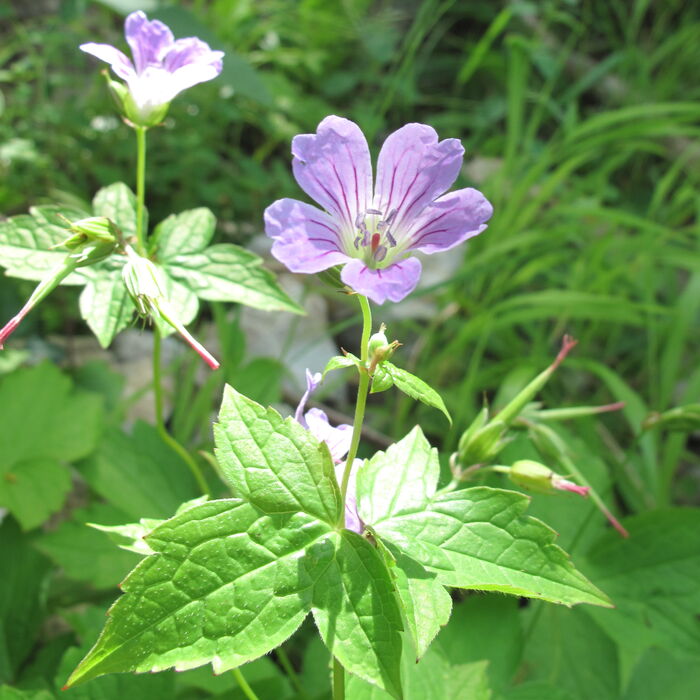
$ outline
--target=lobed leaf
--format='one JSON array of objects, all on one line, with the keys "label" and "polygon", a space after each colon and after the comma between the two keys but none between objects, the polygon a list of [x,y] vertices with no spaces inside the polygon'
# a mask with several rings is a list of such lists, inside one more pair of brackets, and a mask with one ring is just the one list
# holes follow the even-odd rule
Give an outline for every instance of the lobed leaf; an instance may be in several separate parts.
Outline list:
[{"label": "lobed leaf", "polygon": [[265,408],[226,385],[218,422],[214,427],[216,454],[224,477],[233,489],[235,495],[246,499],[266,513],[285,513],[304,512],[332,525],[338,522],[341,507],[340,496],[332,460],[328,448],[292,418],[283,419],[273,408]]},{"label": "lobed leaf", "polygon": [[122,279],[121,270],[102,268],[88,281],[79,299],[81,316],[86,322],[103,348],[108,348],[116,334],[128,325],[135,310]]},{"label": "lobed leaf", "polygon": [[69,678],[68,686],[108,673],[130,671],[184,670],[211,663],[217,675],[265,654],[283,642],[296,630],[312,606],[312,590],[335,554],[326,525],[304,514],[269,516],[237,498],[204,503],[170,519],[154,530],[146,541],[156,554],[146,557],[122,583],[124,594],[110,610],[108,621],[98,641]]},{"label": "lobed leaf", "polygon": [[164,262],[179,256],[186,256],[204,250],[211,240],[214,234],[216,223],[216,218],[209,208],[202,207],[171,215],[158,224],[154,230],[153,237],[157,244],[158,261]]}]

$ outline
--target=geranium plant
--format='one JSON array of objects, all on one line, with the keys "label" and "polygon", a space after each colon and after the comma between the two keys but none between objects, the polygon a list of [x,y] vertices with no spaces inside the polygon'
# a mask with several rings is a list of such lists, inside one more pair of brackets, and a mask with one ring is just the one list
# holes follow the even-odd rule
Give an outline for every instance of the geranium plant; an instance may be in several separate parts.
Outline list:
[{"label": "geranium plant", "polygon": [[[439,140],[434,128],[410,123],[389,136],[379,152],[374,185],[369,145],[359,127],[348,119],[329,115],[314,133],[294,137],[292,168],[301,188],[323,208],[292,199],[277,200],[265,211],[265,231],[273,239],[272,254],[294,272],[312,274],[332,269],[337,288],[359,304],[363,326],[355,351],[329,358],[327,365],[307,372],[307,388],[294,415],[285,418],[227,385],[214,431],[217,469],[232,497],[208,500],[209,487],[195,458],[167,432],[162,415],[160,338],[175,329],[214,370],[220,362],[185,330],[197,315],[199,300],[236,302],[275,312],[300,312],[253,254],[231,244],[211,244],[216,220],[207,208],[172,214],[149,233],[145,203],[146,132],[162,120],[172,99],[184,89],[217,76],[224,56],[196,38],[176,39],[165,25],[136,11],[125,20],[134,63],[115,47],[90,42],[80,48],[108,63],[125,84],[108,79],[123,116],[136,133],[136,194],[119,182],[97,192],[91,213],[60,207],[37,207],[0,225],[0,260],[10,275],[40,281],[36,293],[0,334],[4,342],[23,317],[58,284],[84,285],[79,308],[103,347],[138,314],[154,326],[154,385],[159,433],[191,467],[204,497],[184,504],[172,518],[110,528],[144,558],[122,583],[123,594],[111,608],[103,633],[66,682],[70,687],[108,673],[183,670],[210,664],[216,673],[234,669],[242,687],[253,696],[238,668],[283,644],[310,613],[331,656],[333,697],[344,698],[351,675],[397,698],[402,697],[402,656],[420,660],[451,613],[450,589],[493,591],[560,604],[610,606],[609,598],[577,570],[546,524],[527,515],[528,497],[519,491],[469,484],[486,473],[504,474],[520,487],[567,497],[592,496],[623,535],[624,531],[572,463],[571,474],[559,475],[549,466],[552,455],[565,456],[533,399],[575,344],[567,337],[557,359],[495,416],[485,407],[466,431],[449,460],[453,479],[441,485],[439,456],[418,425],[395,444],[364,459],[358,458],[368,394],[395,388],[451,417],[437,390],[400,366],[400,343],[388,340],[385,325],[373,322],[371,304],[398,303],[415,289],[421,273],[420,255],[447,251],[485,230],[493,210],[485,195],[471,187],[450,192],[462,165],[464,150],[458,139]],[[358,384],[353,424],[332,425],[325,413],[306,404],[327,373],[347,369]],[[502,464],[497,459],[514,432],[528,430],[543,457]],[[578,416],[620,406],[576,408]]]}]

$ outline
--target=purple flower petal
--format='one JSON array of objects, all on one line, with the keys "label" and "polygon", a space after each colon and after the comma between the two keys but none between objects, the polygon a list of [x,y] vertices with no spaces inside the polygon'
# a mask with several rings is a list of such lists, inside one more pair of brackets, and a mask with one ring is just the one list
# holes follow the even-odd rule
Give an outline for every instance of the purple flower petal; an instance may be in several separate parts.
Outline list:
[{"label": "purple flower petal", "polygon": [[366,211],[371,206],[372,192],[372,170],[368,144],[362,132],[354,122],[335,116],[328,116],[320,123],[315,134],[304,134],[296,136],[292,141],[293,171],[297,181],[304,191],[330,213],[343,222],[343,227],[351,237],[358,213]]},{"label": "purple flower petal", "polygon": [[315,207],[293,199],[284,198],[276,201],[265,210],[265,233],[273,239],[272,255],[294,272],[315,273],[346,262],[350,259],[343,249],[337,223],[329,216]]},{"label": "purple flower petal", "polygon": [[486,224],[493,212],[493,208],[481,192],[472,188],[465,188],[442,196],[427,206],[416,219],[411,228],[408,247],[429,254],[447,250],[480,233],[486,228]]},{"label": "purple flower petal", "polygon": [[320,441],[326,443],[333,459],[334,463],[342,461],[349,451],[352,434],[352,426],[347,424],[342,424],[335,427],[331,426],[325,412],[317,408],[311,408],[304,416],[309,432]]},{"label": "purple flower petal", "polygon": [[116,48],[108,44],[86,43],[78,47],[83,51],[109,64],[116,75],[127,81],[135,75],[135,70],[133,65],[129,58],[122,52]]},{"label": "purple flower petal", "polygon": [[396,230],[405,229],[413,217],[419,214],[425,206],[449,189],[456,179],[462,164],[464,149],[458,139],[447,139],[440,142],[434,129],[428,125],[411,123],[392,133],[386,140],[379,154],[375,192],[375,207],[385,213],[397,210],[393,225]]},{"label": "purple flower petal", "polygon": [[163,65],[166,70],[173,72],[186,66],[195,64],[212,66],[217,71],[216,75],[221,72],[223,65],[223,60],[224,53],[221,51],[212,51],[206,43],[195,37],[177,39],[164,57]]},{"label": "purple flower petal", "polygon": [[311,373],[307,367],[306,372],[306,390],[301,399],[297,407],[295,414],[295,418],[304,428],[308,429],[308,426],[304,418],[304,413],[307,401],[311,395],[321,383],[322,379],[322,373]]},{"label": "purple flower petal", "polygon": [[420,261],[416,258],[412,257],[400,261],[382,269],[376,269],[368,268],[362,260],[353,259],[345,265],[341,272],[341,280],[356,292],[368,297],[377,304],[381,304],[388,299],[393,302],[401,301],[415,288],[418,282],[422,268]]},{"label": "purple flower petal", "polygon": [[143,11],[137,11],[128,15],[125,22],[125,33],[127,41],[131,48],[137,73],[141,73],[150,65],[160,65],[165,55],[174,42],[173,34],[167,26],[158,20],[149,21]]},{"label": "purple flower petal", "polygon": [[[363,461],[359,459],[355,459],[351,470],[346,497],[345,510],[345,528],[362,535],[364,527],[357,511],[356,490],[356,474]],[[341,484],[346,462],[342,462],[336,465],[336,477],[339,484]]]}]

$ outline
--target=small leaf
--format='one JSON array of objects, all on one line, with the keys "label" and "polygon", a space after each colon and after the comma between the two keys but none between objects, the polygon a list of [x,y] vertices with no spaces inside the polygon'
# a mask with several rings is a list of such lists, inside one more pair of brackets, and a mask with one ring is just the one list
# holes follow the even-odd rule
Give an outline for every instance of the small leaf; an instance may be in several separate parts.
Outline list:
[{"label": "small leaf", "polygon": [[316,584],[312,611],[321,636],[328,648],[348,671],[382,688],[397,698],[401,697],[400,663],[401,659],[401,618],[389,573],[377,550],[365,539],[352,532],[345,530],[335,536],[335,549],[331,563]]},{"label": "small leaf", "polygon": [[328,448],[292,418],[283,419],[273,408],[264,408],[226,385],[218,422],[214,427],[216,454],[224,476],[236,495],[251,501],[255,506],[268,513],[306,512],[334,526],[338,521],[341,507],[340,496],[332,460]]},{"label": "small leaf", "polygon": [[384,362],[381,366],[391,378],[395,386],[401,391],[410,397],[436,409],[440,410],[447,418],[450,423],[452,423],[452,419],[442,399],[437,392],[421,379],[402,369],[397,367],[389,362]]},{"label": "small leaf", "polygon": [[80,309],[81,315],[95,335],[102,348],[107,348],[117,333],[127,326],[133,316],[134,306],[127,292],[121,276],[121,270],[108,270],[103,268],[97,272],[93,278],[89,280],[80,296]]},{"label": "small leaf", "polygon": [[346,356],[340,355],[331,357],[324,369],[322,373],[322,377],[324,380],[327,373],[338,369],[343,369],[355,366],[359,367],[361,365],[361,361],[353,355],[348,353]]},{"label": "small leaf", "polygon": [[106,627],[96,644],[70,677],[68,684],[73,685],[107,673],[134,671],[184,670],[211,663],[217,675],[265,654],[283,642],[298,628],[311,606],[311,592],[317,579],[329,566],[333,551],[327,526],[303,514],[267,517],[250,505],[236,499],[204,503],[166,521],[149,536],[148,544],[157,553],[144,559],[121,585],[125,594],[111,608]]},{"label": "small leaf", "polygon": [[217,244],[201,252],[187,255],[178,255],[166,261],[166,268],[171,276],[187,285],[202,300],[235,302],[267,311],[281,310],[296,313],[303,313],[302,309],[286,295],[276,282],[272,273],[262,267],[262,259],[253,253],[232,244]]},{"label": "small leaf", "polygon": [[380,393],[389,389],[395,384],[390,374],[380,365],[375,370],[372,379],[370,393],[374,394],[376,393]]},{"label": "small leaf", "polygon": [[159,261],[163,262],[179,256],[202,252],[210,242],[214,234],[216,223],[215,215],[207,208],[203,207],[171,215],[157,225],[154,231],[153,237],[157,242],[157,256]]},{"label": "small leaf", "polygon": [[[103,216],[112,220],[120,229],[126,239],[135,238],[136,234],[136,197],[129,187],[123,183],[118,182],[101,189],[96,193],[93,199],[93,211],[95,216]],[[144,209],[144,231],[148,231],[147,220],[147,213]]]}]

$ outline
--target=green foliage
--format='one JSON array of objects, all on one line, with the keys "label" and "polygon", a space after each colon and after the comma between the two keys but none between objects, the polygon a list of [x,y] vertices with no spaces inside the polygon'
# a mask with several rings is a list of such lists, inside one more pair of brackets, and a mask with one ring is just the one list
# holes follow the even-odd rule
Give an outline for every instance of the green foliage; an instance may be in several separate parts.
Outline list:
[{"label": "green foliage", "polygon": [[3,378],[0,384],[0,409],[3,413],[0,423],[0,451],[3,457],[0,469],[0,504],[9,509],[26,530],[36,527],[61,507],[71,486],[70,470],[67,464],[88,455],[95,447],[101,427],[101,401],[97,396],[73,390],[71,380],[47,362],[34,368],[21,370]]}]

